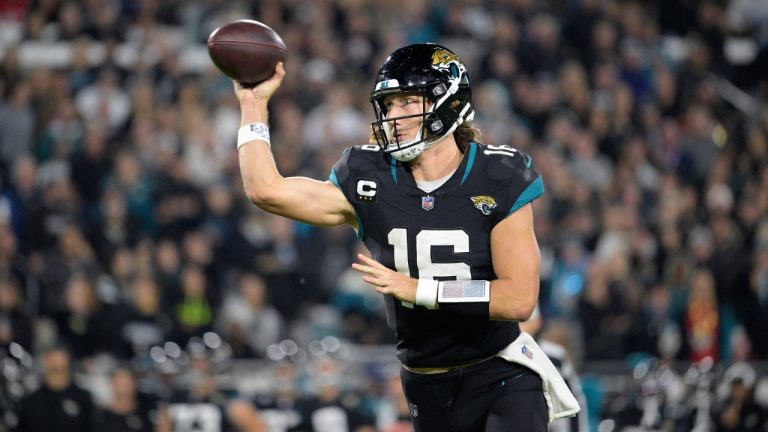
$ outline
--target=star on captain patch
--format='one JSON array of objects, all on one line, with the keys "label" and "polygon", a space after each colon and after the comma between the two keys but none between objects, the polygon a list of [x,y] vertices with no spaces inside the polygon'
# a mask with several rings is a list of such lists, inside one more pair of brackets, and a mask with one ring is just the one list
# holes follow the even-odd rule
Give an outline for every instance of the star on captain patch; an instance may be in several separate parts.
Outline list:
[{"label": "star on captain patch", "polygon": [[478,196],[470,197],[475,207],[479,210],[485,215],[490,215],[491,211],[497,207],[497,203],[493,197],[489,196],[481,195],[483,196]]}]

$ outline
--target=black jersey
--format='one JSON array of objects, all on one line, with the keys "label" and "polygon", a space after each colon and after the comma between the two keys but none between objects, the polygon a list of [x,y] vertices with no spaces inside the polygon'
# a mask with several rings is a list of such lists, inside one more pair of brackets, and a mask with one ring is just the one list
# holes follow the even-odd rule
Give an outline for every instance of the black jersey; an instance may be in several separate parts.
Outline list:
[{"label": "black jersey", "polygon": [[[358,234],[376,260],[388,267],[415,278],[443,280],[492,280],[496,278],[491,261],[490,235],[493,228],[506,217],[544,192],[543,181],[534,168],[528,155],[511,147],[479,144],[472,142],[458,168],[448,181],[430,194],[419,189],[407,166],[381,153],[376,145],[365,145],[348,148],[331,171],[330,180],[340,188],[354,208],[358,219]],[[492,321],[459,316],[442,309],[431,310],[385,296],[389,326],[396,332],[398,357],[404,364],[414,367],[453,366],[492,356],[513,341],[520,332],[517,322]]]}]

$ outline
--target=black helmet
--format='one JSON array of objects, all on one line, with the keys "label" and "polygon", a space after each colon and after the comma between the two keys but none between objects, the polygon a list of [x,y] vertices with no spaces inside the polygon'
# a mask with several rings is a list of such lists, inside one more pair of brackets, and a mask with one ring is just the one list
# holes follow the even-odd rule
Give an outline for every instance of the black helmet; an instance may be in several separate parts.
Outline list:
[{"label": "black helmet", "polygon": [[[370,97],[377,120],[372,123],[373,133],[379,147],[400,161],[411,161],[430,145],[453,133],[457,127],[465,121],[471,121],[474,115],[474,111],[471,105],[471,94],[470,83],[466,68],[460,58],[452,51],[440,45],[429,43],[420,43],[406,46],[395,51],[389,56],[380,68],[377,77],[375,87]],[[418,93],[424,97],[424,106],[421,114],[386,119],[387,109],[383,102],[385,97],[400,92]],[[413,141],[401,142],[396,138],[392,121],[417,116],[423,117],[423,123],[419,133]],[[426,100],[431,101],[431,107],[426,107]]]}]

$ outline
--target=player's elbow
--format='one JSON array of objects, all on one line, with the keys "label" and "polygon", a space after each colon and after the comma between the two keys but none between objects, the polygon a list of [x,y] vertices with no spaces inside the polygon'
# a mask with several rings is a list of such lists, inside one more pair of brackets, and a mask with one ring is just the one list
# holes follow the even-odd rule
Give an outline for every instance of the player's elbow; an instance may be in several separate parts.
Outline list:
[{"label": "player's elbow", "polygon": [[268,210],[274,207],[279,200],[279,192],[275,182],[270,182],[262,181],[258,182],[245,180],[243,183],[245,193],[249,200],[255,205],[263,209]]},{"label": "player's elbow", "polygon": [[520,321],[528,321],[533,315],[536,306],[536,302],[528,302],[520,307],[517,313],[519,317],[517,320]]},{"label": "player's elbow", "polygon": [[265,207],[270,202],[274,200],[269,191],[260,189],[246,187],[245,190],[247,196],[250,202],[259,207]]},{"label": "player's elbow", "polygon": [[492,293],[491,312],[491,319],[509,321],[527,321],[533,314],[538,301],[538,285],[532,283],[527,289],[520,285],[510,282],[507,290],[503,290],[503,294],[497,296],[495,301]]},{"label": "player's elbow", "polygon": [[518,304],[515,312],[517,316],[515,319],[519,321],[527,321],[533,314],[538,303],[539,289],[539,282],[538,277],[529,283],[527,289],[524,290],[521,296],[521,300]]},{"label": "player's elbow", "polygon": [[512,321],[527,321],[533,314],[535,307],[535,301],[531,307],[528,302],[509,302],[505,307],[499,308],[495,318],[499,320]]}]

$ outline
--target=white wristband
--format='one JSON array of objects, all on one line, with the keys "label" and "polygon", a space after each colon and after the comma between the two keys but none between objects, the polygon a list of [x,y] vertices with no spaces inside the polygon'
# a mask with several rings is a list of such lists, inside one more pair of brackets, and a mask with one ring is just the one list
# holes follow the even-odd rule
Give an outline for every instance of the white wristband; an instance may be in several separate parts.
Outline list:
[{"label": "white wristband", "polygon": [[238,151],[245,143],[255,140],[260,140],[265,142],[269,145],[271,145],[268,125],[261,123],[252,123],[241,127],[238,131],[237,147]]},{"label": "white wristband", "polygon": [[438,281],[425,279],[420,279],[419,278],[415,295],[415,304],[431,309],[437,309]]}]

